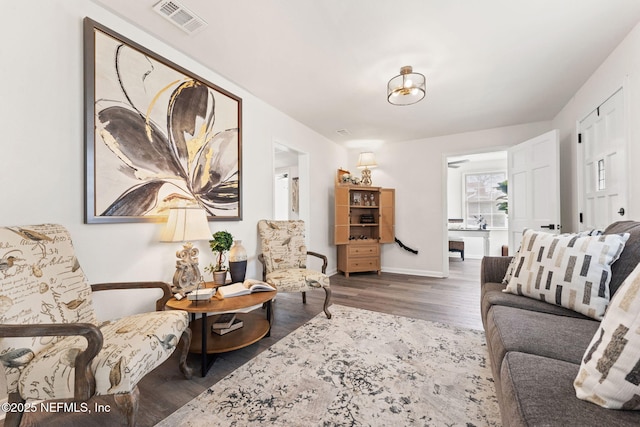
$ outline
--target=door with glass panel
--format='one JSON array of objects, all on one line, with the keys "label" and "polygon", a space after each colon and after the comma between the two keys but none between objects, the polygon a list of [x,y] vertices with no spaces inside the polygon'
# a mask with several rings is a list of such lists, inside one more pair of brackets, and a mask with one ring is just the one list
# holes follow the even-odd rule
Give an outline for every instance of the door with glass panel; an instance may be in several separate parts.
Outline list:
[{"label": "door with glass panel", "polygon": [[624,100],[622,88],[581,121],[579,127],[579,150],[581,185],[580,230],[595,229],[602,229],[613,222],[627,219],[627,143],[624,119]]}]

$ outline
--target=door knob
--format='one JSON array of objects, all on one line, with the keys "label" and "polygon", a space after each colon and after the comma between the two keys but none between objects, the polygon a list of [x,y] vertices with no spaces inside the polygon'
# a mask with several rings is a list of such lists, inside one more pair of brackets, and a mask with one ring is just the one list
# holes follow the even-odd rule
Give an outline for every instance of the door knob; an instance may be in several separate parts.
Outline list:
[{"label": "door knob", "polygon": [[624,208],[620,208],[618,212],[619,215],[624,216],[625,212],[625,209]]},{"label": "door knob", "polygon": [[554,224],[550,224],[548,225],[544,225],[540,227],[542,228],[546,228],[551,230],[555,230],[555,228],[556,228]]}]

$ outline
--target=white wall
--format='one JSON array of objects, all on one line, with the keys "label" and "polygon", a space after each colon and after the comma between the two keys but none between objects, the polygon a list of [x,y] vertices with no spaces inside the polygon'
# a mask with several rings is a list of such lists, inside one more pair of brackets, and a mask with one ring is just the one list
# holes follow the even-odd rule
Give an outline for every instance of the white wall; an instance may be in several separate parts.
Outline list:
[{"label": "white wall", "polygon": [[[382,271],[440,277],[445,276],[445,272],[446,216],[445,209],[447,188],[445,184],[447,171],[446,160],[448,156],[500,150],[519,143],[548,131],[551,125],[549,121],[514,126],[383,145],[375,151],[378,168],[372,170],[373,185],[396,189],[396,211],[395,224],[396,236],[406,245],[419,251],[416,256],[394,244],[387,244],[382,247]],[[357,174],[355,166],[360,150],[350,150],[349,155],[349,170]]]},{"label": "white wall", "polygon": [[640,181],[640,170],[637,166],[640,155],[640,106],[640,23],[629,34],[573,97],[553,121],[553,128],[560,129],[561,151],[561,162],[568,166],[561,171],[561,196],[563,201],[567,201],[568,208],[563,208],[562,215],[563,231],[574,231],[578,229],[578,215],[577,156],[577,123],[614,93],[618,88],[624,87],[626,119],[629,153],[628,178],[629,204],[626,208],[628,219],[640,220],[640,187],[633,184]]},{"label": "white wall", "polygon": [[[299,151],[307,153],[314,167],[308,183],[300,183],[313,195],[307,234],[312,248],[329,256],[330,268],[336,269],[335,251],[328,233],[330,211],[326,203],[332,193],[336,166],[346,161],[346,150],[285,115],[224,78],[87,0],[27,0],[11,3],[5,13],[12,16],[29,16],[29,26],[19,19],[4,19],[2,32],[8,42],[2,44],[0,112],[3,119],[2,152],[0,156],[0,175],[3,189],[0,207],[0,225],[12,225],[54,222],[63,224],[70,230],[80,262],[90,282],[146,280],[171,280],[175,264],[175,252],[179,245],[157,242],[160,224],[135,223],[83,225],[84,184],[83,51],[82,36],[83,18],[87,16],[242,98],[243,102],[243,221],[210,222],[212,232],[225,228],[242,241],[249,254],[248,277],[259,277],[260,271],[257,260],[257,220],[273,216],[272,175],[273,141],[278,140]],[[122,314],[115,307],[138,311],[154,306],[145,300],[145,306],[140,305],[137,298],[129,298],[113,303],[113,297],[107,296],[107,303],[98,305],[107,309],[98,313],[101,318]],[[213,258],[206,242],[198,242],[201,266],[209,264]]]}]

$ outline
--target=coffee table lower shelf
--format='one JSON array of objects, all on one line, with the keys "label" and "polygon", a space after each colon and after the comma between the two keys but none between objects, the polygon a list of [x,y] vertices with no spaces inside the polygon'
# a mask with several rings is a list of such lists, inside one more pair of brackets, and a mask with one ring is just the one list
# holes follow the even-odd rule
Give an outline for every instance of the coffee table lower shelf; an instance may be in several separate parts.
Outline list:
[{"label": "coffee table lower shelf", "polygon": [[195,320],[190,323],[190,328],[192,332],[192,339],[190,348],[190,352],[195,353],[202,354],[202,337],[203,329],[208,335],[206,341],[206,354],[215,354],[227,352],[243,348],[256,342],[267,335],[270,331],[270,324],[263,314],[251,313],[238,313],[237,317],[243,321],[243,327],[223,335],[214,334],[211,329],[211,325],[217,316],[206,316],[207,324],[204,330],[202,327],[202,318]]}]

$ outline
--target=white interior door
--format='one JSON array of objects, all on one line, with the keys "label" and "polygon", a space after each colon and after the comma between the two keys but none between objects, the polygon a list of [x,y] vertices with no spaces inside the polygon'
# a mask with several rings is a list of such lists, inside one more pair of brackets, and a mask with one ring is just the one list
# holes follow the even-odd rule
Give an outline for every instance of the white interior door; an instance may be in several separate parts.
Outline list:
[{"label": "white interior door", "polygon": [[508,166],[509,242],[510,253],[513,254],[517,251],[521,238],[524,229],[532,229],[558,233],[561,227],[560,220],[559,149],[559,130],[554,130],[517,145],[508,150]]},{"label": "white interior door", "polygon": [[622,88],[579,123],[579,147],[582,181],[580,230],[599,228],[603,229],[612,222],[627,219],[627,172],[626,145],[624,118],[624,101]]}]

